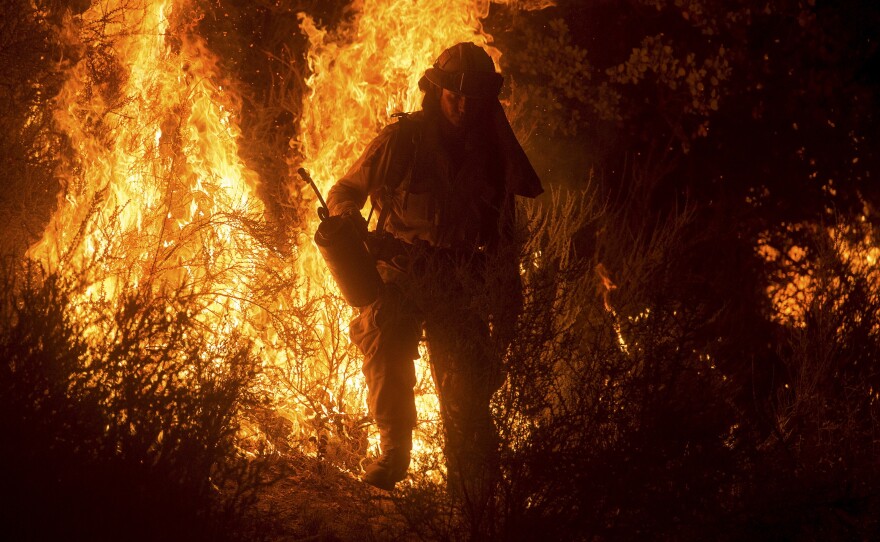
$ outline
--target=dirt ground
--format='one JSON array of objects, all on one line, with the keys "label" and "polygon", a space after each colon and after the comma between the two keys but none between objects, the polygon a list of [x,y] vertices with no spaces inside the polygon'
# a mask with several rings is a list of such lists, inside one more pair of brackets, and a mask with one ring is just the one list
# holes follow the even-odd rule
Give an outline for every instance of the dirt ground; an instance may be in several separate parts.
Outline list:
[{"label": "dirt ground", "polygon": [[311,541],[340,542],[402,540],[418,540],[394,504],[399,495],[380,490],[363,483],[352,474],[343,472],[315,459],[302,457],[294,459],[283,459],[273,466],[273,475],[280,479],[260,493],[258,509],[274,520],[269,539],[276,542]]}]

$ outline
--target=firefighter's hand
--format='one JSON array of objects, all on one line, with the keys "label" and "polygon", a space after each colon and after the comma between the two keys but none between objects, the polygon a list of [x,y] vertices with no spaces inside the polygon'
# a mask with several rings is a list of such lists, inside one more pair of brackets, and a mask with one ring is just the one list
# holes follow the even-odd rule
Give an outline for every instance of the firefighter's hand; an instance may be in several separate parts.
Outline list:
[{"label": "firefighter's hand", "polygon": [[367,240],[368,224],[359,211],[355,210],[350,210],[343,213],[341,216],[352,224],[358,234],[363,240]]}]

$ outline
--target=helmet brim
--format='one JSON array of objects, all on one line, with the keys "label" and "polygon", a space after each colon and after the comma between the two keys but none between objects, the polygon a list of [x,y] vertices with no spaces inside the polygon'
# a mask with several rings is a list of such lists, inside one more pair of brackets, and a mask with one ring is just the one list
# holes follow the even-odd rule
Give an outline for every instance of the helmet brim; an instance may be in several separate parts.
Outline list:
[{"label": "helmet brim", "polygon": [[493,72],[448,72],[436,67],[427,69],[423,79],[439,87],[468,97],[481,98],[494,98],[498,96],[503,83],[503,78],[500,74]]}]

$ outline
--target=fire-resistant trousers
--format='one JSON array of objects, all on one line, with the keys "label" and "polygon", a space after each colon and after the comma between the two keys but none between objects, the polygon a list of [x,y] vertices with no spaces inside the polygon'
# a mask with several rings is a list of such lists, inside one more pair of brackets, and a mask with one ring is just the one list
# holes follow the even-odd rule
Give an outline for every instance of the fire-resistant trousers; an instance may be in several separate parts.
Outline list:
[{"label": "fire-resistant trousers", "polygon": [[379,270],[385,284],[376,302],[362,310],[350,325],[351,337],[365,356],[363,370],[368,388],[368,406],[378,425],[383,450],[411,446],[411,433],[417,422],[413,388],[416,383],[414,360],[418,358],[418,346],[424,328],[434,380],[439,397],[446,436],[446,453],[451,486],[467,491],[461,480],[474,480],[489,473],[496,456],[497,438],[489,407],[491,396],[503,384],[504,374],[491,342],[487,316],[475,309],[470,289],[461,283],[461,267],[441,260],[438,265],[409,266],[397,266],[380,262]]},{"label": "fire-resistant trousers", "polygon": [[416,381],[414,362],[419,356],[418,346],[422,333],[421,319],[414,306],[404,298],[402,291],[393,282],[383,287],[377,300],[361,310],[360,314],[351,322],[350,333],[352,340],[364,355],[363,373],[368,387],[368,407],[378,426],[382,450],[386,452],[392,449],[411,449],[411,435],[417,421],[414,393]]}]

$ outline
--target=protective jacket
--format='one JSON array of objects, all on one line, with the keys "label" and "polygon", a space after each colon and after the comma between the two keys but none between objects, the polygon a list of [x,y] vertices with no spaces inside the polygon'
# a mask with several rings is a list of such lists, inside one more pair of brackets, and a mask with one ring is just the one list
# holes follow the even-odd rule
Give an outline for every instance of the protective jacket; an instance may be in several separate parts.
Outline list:
[{"label": "protective jacket", "polygon": [[373,141],[344,177],[335,184],[327,196],[331,215],[361,210],[369,196],[378,212],[383,228],[397,238],[409,243],[425,242],[431,246],[461,250],[484,250],[495,245],[511,233],[513,218],[513,196],[534,197],[542,192],[538,178],[512,132],[500,105],[491,114],[492,122],[482,130],[473,130],[459,142],[442,137],[439,122],[433,122],[422,112],[404,116],[401,120],[386,127]]}]

